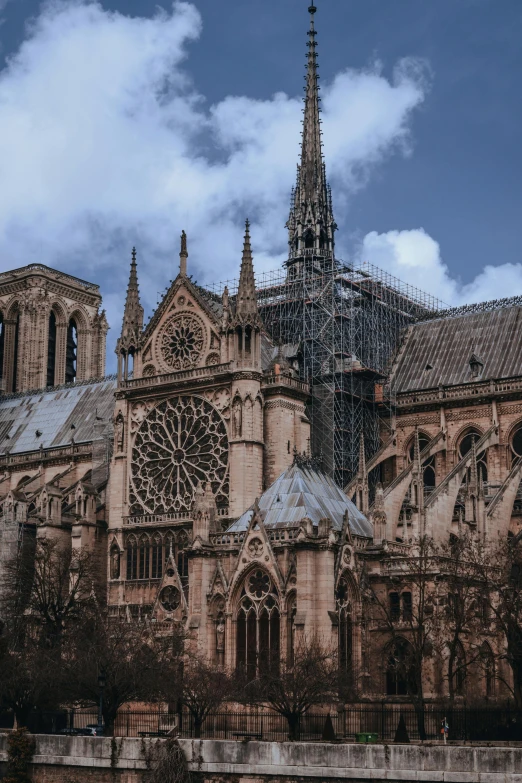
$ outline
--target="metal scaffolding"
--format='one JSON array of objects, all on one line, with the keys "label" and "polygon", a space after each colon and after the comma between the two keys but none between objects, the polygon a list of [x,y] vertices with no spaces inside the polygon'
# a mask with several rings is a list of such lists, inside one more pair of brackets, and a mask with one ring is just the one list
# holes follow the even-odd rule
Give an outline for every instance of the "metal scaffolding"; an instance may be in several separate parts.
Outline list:
[{"label": "metal scaffolding", "polygon": [[[370,457],[380,446],[380,420],[386,409],[383,387],[389,363],[399,341],[400,331],[409,324],[440,309],[443,305],[439,300],[418,290],[370,264],[347,264],[323,253],[318,256],[311,249],[301,265],[257,275],[257,294],[259,310],[267,330],[274,342],[298,344],[302,376],[310,381],[312,394],[309,409],[312,426],[312,453],[323,455],[324,467],[340,486],[345,486],[357,472],[360,432],[364,433],[366,456]],[[221,293],[226,284],[232,297],[237,290],[237,279],[210,287],[214,293]]]}]

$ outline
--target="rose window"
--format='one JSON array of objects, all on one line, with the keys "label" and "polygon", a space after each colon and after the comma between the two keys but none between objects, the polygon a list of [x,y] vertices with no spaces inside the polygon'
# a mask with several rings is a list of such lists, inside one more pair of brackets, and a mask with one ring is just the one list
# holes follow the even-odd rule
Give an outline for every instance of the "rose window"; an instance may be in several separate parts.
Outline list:
[{"label": "rose window", "polygon": [[255,599],[260,599],[268,593],[270,589],[270,578],[263,570],[257,570],[248,578],[248,591]]},{"label": "rose window", "polygon": [[159,341],[159,347],[162,359],[167,366],[174,370],[182,370],[192,367],[201,357],[205,344],[205,329],[203,323],[193,315],[181,314],[168,321],[162,331]]},{"label": "rose window", "polygon": [[174,611],[178,608],[181,599],[180,592],[176,587],[172,586],[166,586],[161,591],[159,599],[162,606],[166,611],[170,612]]},{"label": "rose window", "polygon": [[195,491],[199,483],[209,483],[215,496],[221,498],[227,477],[228,443],[225,423],[221,415],[208,401],[198,397],[184,396],[167,400],[151,410],[141,424],[135,437],[132,453],[130,497],[132,514],[160,514],[191,510]]}]

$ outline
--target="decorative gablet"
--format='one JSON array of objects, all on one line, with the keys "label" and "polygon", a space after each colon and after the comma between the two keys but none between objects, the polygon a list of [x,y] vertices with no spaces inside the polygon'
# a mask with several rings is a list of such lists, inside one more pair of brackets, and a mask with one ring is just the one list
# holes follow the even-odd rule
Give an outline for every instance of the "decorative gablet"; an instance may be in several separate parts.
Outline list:
[{"label": "decorative gablet", "polygon": [[140,303],[136,257],[136,248],[133,246],[129,280],[123,319],[121,335],[117,342],[116,351],[118,358],[118,378],[128,379],[128,356],[134,357],[139,349],[140,337],[143,327],[144,310]]},{"label": "decorative gablet", "polygon": [[289,233],[289,268],[305,257],[332,258],[334,250],[334,233],[337,227],[333,215],[331,191],[326,179],[326,172],[322,152],[320,105],[318,77],[316,32],[314,25],[315,5],[310,5],[310,19],[305,96],[301,159],[298,169],[296,186],[292,193],[290,214],[287,226]]}]

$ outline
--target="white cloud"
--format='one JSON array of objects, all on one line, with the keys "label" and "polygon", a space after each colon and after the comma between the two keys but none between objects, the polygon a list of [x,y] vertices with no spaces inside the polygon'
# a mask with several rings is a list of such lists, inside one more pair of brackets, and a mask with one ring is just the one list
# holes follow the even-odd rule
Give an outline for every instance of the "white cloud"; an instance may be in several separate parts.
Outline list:
[{"label": "white cloud", "polygon": [[[178,238],[183,227],[189,235],[190,269],[202,281],[219,280],[238,274],[244,217],[251,216],[256,270],[278,267],[285,255],[286,237],[284,228],[297,159],[302,100],[279,92],[269,100],[230,96],[209,108],[189,80],[188,45],[200,35],[202,21],[194,4],[178,1],[169,12],[158,10],[153,18],[130,17],[103,9],[99,3],[86,0],[50,0],[29,27],[25,41],[0,74],[0,257],[2,270],[39,261],[101,283],[114,341],[120,326],[131,246],[137,245],[141,287],[147,309],[155,305],[157,294],[176,275]],[[418,61],[402,60],[389,81],[378,64],[363,71],[345,70],[322,88],[325,150],[338,208],[367,181],[377,163],[391,153],[409,154],[411,113],[424,101],[427,69]]]},{"label": "white cloud", "polygon": [[398,278],[428,292],[449,305],[455,306],[510,296],[522,292],[522,264],[507,264],[496,266],[486,266],[471,283],[465,284],[450,275],[448,268],[442,260],[439,244],[421,228],[412,230],[392,231],[384,233],[371,232],[365,236],[359,248],[358,255],[360,261],[366,261],[389,272]]}]

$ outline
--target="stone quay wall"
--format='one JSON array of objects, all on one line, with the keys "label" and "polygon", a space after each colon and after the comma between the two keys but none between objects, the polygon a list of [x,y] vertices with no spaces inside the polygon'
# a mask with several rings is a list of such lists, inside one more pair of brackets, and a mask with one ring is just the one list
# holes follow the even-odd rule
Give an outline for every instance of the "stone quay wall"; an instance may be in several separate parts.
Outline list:
[{"label": "stone quay wall", "polygon": [[[241,742],[206,740],[181,740],[180,744],[186,755],[194,783],[321,783],[341,779],[357,783],[370,780],[469,783],[522,783],[522,747],[477,745],[458,745],[431,743],[405,745],[383,744],[370,745],[306,743]],[[164,740],[52,736],[37,736],[33,768],[33,783],[146,783],[156,745]],[[0,736],[0,761],[5,770],[6,734]]]}]

